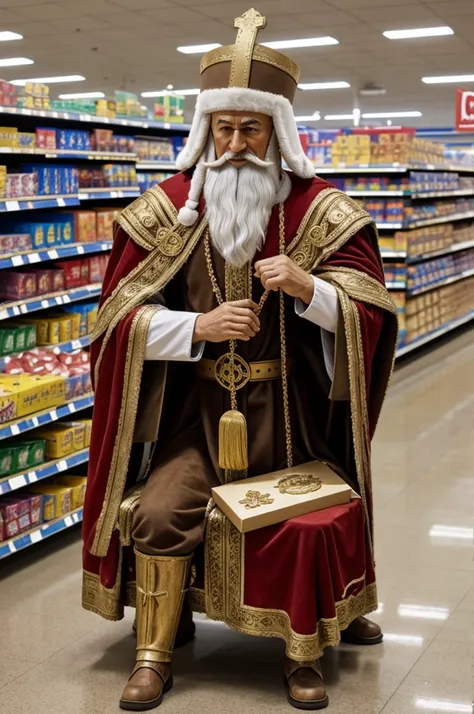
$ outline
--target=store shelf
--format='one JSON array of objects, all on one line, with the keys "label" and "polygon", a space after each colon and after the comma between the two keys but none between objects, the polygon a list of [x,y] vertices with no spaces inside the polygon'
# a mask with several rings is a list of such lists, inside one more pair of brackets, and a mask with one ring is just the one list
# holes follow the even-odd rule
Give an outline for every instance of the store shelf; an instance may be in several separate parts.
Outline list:
[{"label": "store shelf", "polygon": [[92,407],[94,400],[92,392],[70,401],[63,405],[50,409],[16,420],[10,422],[0,427],[0,440],[21,434],[36,428],[56,421],[61,418],[69,416],[74,413]]},{"label": "store shelf", "polygon": [[116,118],[103,117],[75,112],[51,111],[27,109],[15,107],[0,107],[0,114],[6,114],[24,117],[32,117],[52,119],[58,119],[65,121],[78,122],[92,124],[106,124],[112,126],[147,129],[172,130],[177,131],[190,132],[191,124],[159,122],[150,120],[125,118],[120,117]]},{"label": "store shelf", "polygon": [[398,259],[403,260],[405,259],[407,254],[406,251],[393,251],[381,249],[381,257],[384,259]]},{"label": "store shelf", "polygon": [[104,189],[80,189],[79,194],[79,198],[80,202],[90,200],[102,200],[109,199],[130,198],[139,197],[141,194],[139,187],[130,187],[122,189],[114,189],[110,188]]},{"label": "store shelf", "polygon": [[453,244],[445,248],[415,256],[407,257],[406,261],[408,264],[412,264],[420,262],[444,255],[461,251],[470,248],[474,248],[474,240],[471,240]]},{"label": "store shelf", "polygon": [[407,295],[410,297],[419,295],[429,291],[433,289],[457,282],[466,278],[474,276],[474,269],[471,269],[450,277],[443,280],[434,282],[428,285],[423,286],[417,289],[408,291]]},{"label": "store shelf", "polygon": [[89,458],[89,449],[87,448],[62,458],[50,461],[40,465],[36,469],[26,472],[19,473],[0,479],[0,496],[24,487],[31,484],[45,479],[87,462]]},{"label": "store shelf", "polygon": [[0,256],[0,269],[28,265],[51,260],[81,255],[103,252],[111,250],[113,244],[112,240],[100,242],[73,244],[45,250],[41,250],[7,256]]},{"label": "store shelf", "polygon": [[149,161],[141,161],[136,164],[136,170],[156,170],[175,171],[179,171],[175,164],[171,162]]},{"label": "store shelf", "polygon": [[378,230],[399,230],[404,228],[404,224],[401,222],[377,222],[376,225]]},{"label": "store shelf", "polygon": [[413,192],[410,194],[413,199],[420,199],[443,198],[469,196],[474,196],[474,187],[469,189],[462,189],[449,191],[429,192]]},{"label": "store shelf", "polygon": [[442,327],[427,334],[397,349],[396,356],[397,358],[401,357],[410,352],[417,349],[426,344],[473,320],[474,320],[474,311],[471,311],[462,317],[447,324]]},{"label": "store shelf", "polygon": [[53,159],[58,158],[63,159],[76,159],[96,161],[115,161],[136,162],[138,158],[136,154],[131,153],[92,151],[36,148],[30,149],[26,149],[7,147],[0,147],[0,155],[8,154],[15,156],[40,156],[49,159]]},{"label": "store shelf", "polygon": [[404,281],[387,281],[386,284],[387,289],[392,290],[406,290],[406,282]]},{"label": "store shelf", "polygon": [[409,223],[405,228],[412,229],[423,227],[428,227],[434,225],[462,220],[466,220],[474,217],[474,211],[470,211],[463,213],[457,213],[446,216],[441,217],[415,221]]},{"label": "store shelf", "polygon": [[83,517],[83,507],[54,520],[43,524],[25,533],[19,535],[9,540],[0,543],[0,559],[7,557],[16,552],[22,550],[51,536],[59,532],[67,529],[81,522]]},{"label": "store shelf", "polygon": [[62,196],[40,196],[5,199],[0,200],[0,212],[14,212],[30,210],[34,210],[56,208],[62,208],[80,205],[79,195],[64,195]]},{"label": "store shelf", "polygon": [[64,291],[36,297],[23,301],[17,301],[5,303],[0,303],[0,320],[25,314],[60,305],[78,301],[92,297],[96,297],[100,295],[102,283],[95,283],[89,285]]},{"label": "store shelf", "polygon": [[369,197],[367,198],[376,197],[410,197],[410,191],[396,190],[347,190],[343,192],[352,197]]},{"label": "store shelf", "polygon": [[403,165],[392,164],[388,165],[365,165],[346,167],[341,166],[337,167],[327,167],[313,166],[317,175],[321,175],[330,174],[334,175],[343,174],[382,174],[393,173],[400,174],[412,171],[438,171],[464,173],[474,174],[474,165],[471,167],[462,166],[458,167],[454,166],[446,166],[429,164],[423,165]]},{"label": "store shelf", "polygon": [[[53,345],[47,345],[41,346],[41,349],[50,349],[55,352],[72,352],[76,350],[81,349],[90,345],[90,336],[89,335],[69,341],[60,343]],[[16,357],[17,353],[13,353],[4,357],[0,357],[0,373],[5,371],[5,369],[11,359]]]}]

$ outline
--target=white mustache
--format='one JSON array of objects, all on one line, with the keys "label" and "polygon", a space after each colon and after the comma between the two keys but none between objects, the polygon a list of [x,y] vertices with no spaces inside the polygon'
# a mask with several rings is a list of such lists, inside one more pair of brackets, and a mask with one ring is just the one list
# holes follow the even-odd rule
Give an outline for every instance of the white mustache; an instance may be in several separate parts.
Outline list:
[{"label": "white mustache", "polygon": [[228,161],[236,159],[244,159],[260,168],[268,168],[273,166],[273,162],[263,160],[259,158],[253,153],[249,151],[244,151],[246,152],[236,154],[231,151],[226,151],[220,158],[213,161],[203,163],[205,168],[218,168],[223,166]]}]

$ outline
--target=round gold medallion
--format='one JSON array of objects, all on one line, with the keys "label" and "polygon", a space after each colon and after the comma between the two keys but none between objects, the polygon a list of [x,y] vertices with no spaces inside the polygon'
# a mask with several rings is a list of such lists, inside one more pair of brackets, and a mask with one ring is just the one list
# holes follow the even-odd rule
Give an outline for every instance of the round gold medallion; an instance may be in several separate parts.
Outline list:
[{"label": "round gold medallion", "polygon": [[176,232],[166,228],[162,228],[157,232],[158,246],[160,252],[167,257],[175,257],[182,251],[184,244],[184,238]]},{"label": "round gold medallion", "polygon": [[249,364],[237,354],[225,353],[216,361],[215,368],[215,374],[217,382],[226,389],[231,390],[232,388],[238,390],[245,386],[250,380],[251,373]]}]

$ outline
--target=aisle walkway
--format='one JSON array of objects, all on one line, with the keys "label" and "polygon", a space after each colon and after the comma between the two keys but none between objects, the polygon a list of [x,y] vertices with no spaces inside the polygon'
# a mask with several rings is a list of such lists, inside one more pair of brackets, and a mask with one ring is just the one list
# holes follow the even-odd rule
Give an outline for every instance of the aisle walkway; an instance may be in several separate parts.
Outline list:
[{"label": "aisle walkway", "polygon": [[[385,644],[371,648],[340,647],[325,654],[324,668],[331,701],[330,714],[413,714],[417,712],[471,712],[474,615],[473,510],[474,498],[474,336],[472,332],[395,373],[375,443],[374,462],[380,607],[376,617],[385,630]],[[60,541],[46,543],[0,566],[0,713],[5,714],[117,714],[117,701],[123,684],[133,664],[132,613],[121,623],[106,623],[79,607],[80,569],[80,546],[76,534],[69,534]],[[176,687],[159,711],[168,714],[200,713],[253,714],[291,712],[285,700],[280,667],[282,648],[280,641],[244,638],[213,622],[199,620],[197,640],[176,656]]]}]

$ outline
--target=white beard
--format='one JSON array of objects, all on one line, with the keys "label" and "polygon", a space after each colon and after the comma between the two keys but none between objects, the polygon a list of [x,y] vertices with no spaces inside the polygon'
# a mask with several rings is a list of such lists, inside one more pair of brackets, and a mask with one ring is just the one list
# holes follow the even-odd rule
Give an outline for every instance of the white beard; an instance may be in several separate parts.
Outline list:
[{"label": "white beard", "polygon": [[276,202],[280,183],[280,163],[269,163],[264,167],[255,165],[252,161],[238,169],[227,161],[221,167],[207,167],[204,188],[204,195],[206,203],[206,215],[209,225],[212,243],[224,259],[235,266],[241,267],[253,259],[257,251],[262,248],[273,206]]}]

